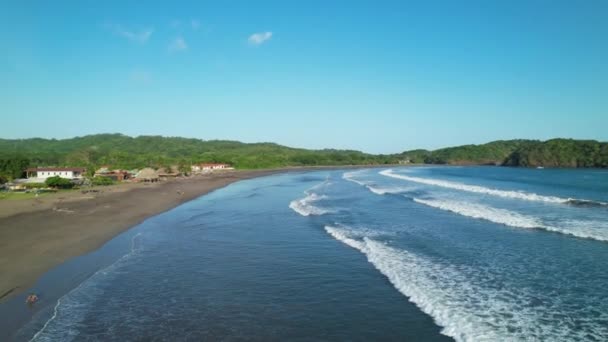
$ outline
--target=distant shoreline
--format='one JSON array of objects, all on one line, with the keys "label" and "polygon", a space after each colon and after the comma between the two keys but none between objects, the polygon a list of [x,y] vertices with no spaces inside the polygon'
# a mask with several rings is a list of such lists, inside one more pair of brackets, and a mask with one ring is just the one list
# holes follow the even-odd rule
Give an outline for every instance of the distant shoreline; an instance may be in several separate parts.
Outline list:
[{"label": "distant shoreline", "polygon": [[82,194],[78,191],[50,195],[39,198],[0,202],[0,275],[0,303],[21,294],[30,287],[46,272],[72,258],[94,251],[116,236],[150,217],[161,213],[220,188],[238,181],[280,173],[359,168],[394,167],[396,165],[359,165],[347,166],[294,167],[288,168],[221,172],[207,174],[152,184],[124,184],[107,187],[100,187],[100,192],[93,195]]}]

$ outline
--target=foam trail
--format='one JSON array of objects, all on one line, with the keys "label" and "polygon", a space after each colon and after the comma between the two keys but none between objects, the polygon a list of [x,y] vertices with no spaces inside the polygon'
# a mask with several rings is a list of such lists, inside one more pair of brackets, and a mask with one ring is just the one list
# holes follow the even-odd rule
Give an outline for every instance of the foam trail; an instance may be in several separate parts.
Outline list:
[{"label": "foam trail", "polygon": [[605,224],[595,221],[568,221],[564,222],[559,225],[547,225],[537,218],[524,215],[504,209],[495,208],[479,204],[444,200],[428,200],[413,198],[415,202],[439,209],[452,212],[460,215],[485,220],[496,223],[518,228],[535,229],[540,229],[572,236],[608,242],[608,228]]},{"label": "foam trail", "polygon": [[367,185],[366,183],[356,179],[356,178],[353,177],[360,174],[365,170],[360,170],[356,171],[346,172],[342,175],[342,178],[348,181],[353,182],[362,186],[366,186]]},{"label": "foam trail", "polygon": [[403,250],[388,246],[381,242],[365,237],[361,239],[351,236],[348,229],[326,226],[327,233],[338,240],[366,255],[369,262],[384,275],[388,278],[395,288],[443,327],[441,333],[451,337],[458,341],[504,341],[545,340],[562,341],[594,338],[602,340],[601,329],[582,331],[558,322],[541,323],[552,319],[553,312],[549,308],[542,305],[534,307],[527,304],[536,297],[524,289],[507,287],[499,288],[488,287],[484,284],[492,283],[493,274],[485,270],[472,269],[462,265],[454,266]]},{"label": "foam trail", "polygon": [[379,195],[392,194],[396,194],[414,190],[410,187],[381,187],[369,185],[366,185],[366,188],[372,192]]},{"label": "foam trail", "polygon": [[492,189],[480,186],[460,183],[436,179],[432,179],[408,176],[395,173],[390,169],[379,172],[381,175],[394,178],[422,184],[442,187],[457,190],[490,195],[506,198],[554,203],[562,203],[566,204],[574,200],[551,196],[546,196],[523,192],[515,191]]},{"label": "foam trail", "polygon": [[[131,239],[131,248],[130,252],[123,256],[115,262],[105,268],[99,270],[72,290],[58,300],[53,310],[53,315],[45,323],[41,329],[33,335],[29,342],[36,341],[47,341],[70,340],[75,339],[74,332],[71,328],[78,323],[77,320],[83,318],[85,307],[84,303],[88,303],[93,302],[93,297],[97,292],[92,284],[96,278],[104,277],[111,271],[121,266],[128,259],[140,250],[136,245],[136,240],[142,233],[138,233]],[[60,322],[52,326],[63,314],[64,322]],[[81,293],[86,300],[78,300]],[[79,312],[70,313],[71,308]]]},{"label": "foam trail", "polygon": [[350,181],[365,187],[372,192],[379,195],[392,194],[402,193],[403,192],[410,191],[413,189],[410,187],[385,187],[377,186],[373,183],[364,182],[353,177],[362,172],[360,171],[356,171],[354,172],[347,172],[343,174],[342,178],[348,181]]},{"label": "foam trail", "polygon": [[519,214],[508,210],[495,208],[479,204],[442,200],[427,200],[415,198],[413,200],[418,203],[432,207],[456,213],[464,216],[487,220],[496,223],[502,224],[513,227],[526,228],[537,228],[542,227],[542,223],[537,219]]},{"label": "foam trail", "polygon": [[291,201],[289,205],[290,208],[299,214],[303,216],[309,216],[313,215],[316,216],[334,212],[331,210],[319,207],[314,205],[314,203],[324,199],[327,199],[328,197],[324,195],[319,195],[313,191],[321,188],[330,184],[329,179],[327,180],[321,183],[314,186],[306,191],[305,190],[306,197],[299,199]]},{"label": "foam trail", "polygon": [[317,215],[321,215],[332,212],[332,211],[318,207],[313,205],[314,202],[328,198],[322,195],[320,196],[314,193],[312,193],[303,198],[292,201],[289,205],[290,208],[299,214],[303,216]]}]

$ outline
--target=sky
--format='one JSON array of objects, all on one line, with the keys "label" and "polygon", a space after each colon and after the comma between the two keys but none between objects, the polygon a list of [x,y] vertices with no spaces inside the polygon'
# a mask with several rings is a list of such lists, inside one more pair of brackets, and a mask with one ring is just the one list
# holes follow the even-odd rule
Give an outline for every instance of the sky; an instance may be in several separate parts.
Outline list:
[{"label": "sky", "polygon": [[3,1],[0,5],[0,138],[65,138],[97,133],[121,133],[129,135],[157,135],[276,143],[305,148],[349,148],[375,153],[392,153],[417,148],[434,148],[515,138],[548,139],[556,137],[608,140],[608,1],[505,1],[324,1],[194,1],[190,2],[80,1]]}]

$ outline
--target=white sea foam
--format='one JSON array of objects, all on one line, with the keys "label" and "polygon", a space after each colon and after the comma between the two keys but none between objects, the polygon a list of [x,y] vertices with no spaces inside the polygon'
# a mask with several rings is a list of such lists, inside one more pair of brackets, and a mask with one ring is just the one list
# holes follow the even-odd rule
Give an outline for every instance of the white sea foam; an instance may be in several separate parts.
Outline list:
[{"label": "white sea foam", "polygon": [[392,194],[396,194],[414,190],[414,188],[410,187],[395,186],[393,187],[386,187],[378,186],[366,185],[366,188],[372,192],[379,195]]},{"label": "white sea foam", "polygon": [[355,176],[362,174],[365,170],[357,170],[359,171],[355,171],[345,172],[342,176],[342,178],[348,181],[353,182],[362,186],[366,186],[368,184],[355,178]]},{"label": "white sea foam", "polygon": [[348,229],[326,226],[326,231],[336,239],[364,253],[371,264],[389,279],[393,286],[434,319],[437,324],[443,327],[442,333],[459,341],[498,341],[543,340],[564,341],[594,338],[602,341],[602,327],[597,324],[586,325],[591,329],[583,331],[567,324],[562,324],[554,318],[556,313],[544,304],[533,306],[528,304],[537,298],[519,287],[511,288],[507,287],[497,288],[485,285],[495,283],[492,273],[459,265],[453,265],[389,246],[384,243],[365,237],[361,239],[351,237]]},{"label": "white sea foam", "polygon": [[309,193],[306,197],[290,202],[289,207],[299,214],[303,216],[318,215],[322,215],[333,211],[326,209],[313,205],[317,201],[328,198],[323,195],[318,195],[315,193]]},{"label": "white sea foam", "polygon": [[379,172],[381,175],[394,178],[427,185],[435,186],[468,192],[484,194],[506,198],[554,203],[567,203],[573,200],[552,196],[545,196],[521,191],[501,190],[488,188],[480,186],[460,183],[436,179],[423,178],[404,175],[395,173],[390,169]]},{"label": "white sea foam", "polygon": [[327,180],[321,183],[316,185],[309,189],[305,191],[306,196],[303,198],[291,201],[289,205],[290,208],[299,214],[303,216],[316,216],[334,212],[332,210],[313,205],[317,202],[329,198],[325,195],[319,195],[313,191],[319,190],[331,184],[328,178]]},{"label": "white sea foam", "polygon": [[54,307],[52,316],[45,323],[41,329],[33,335],[30,341],[64,341],[76,339],[78,331],[72,328],[83,320],[88,309],[88,305],[94,302],[95,298],[102,293],[102,290],[98,289],[96,285],[97,281],[108,277],[115,274],[117,269],[125,265],[128,260],[139,252],[141,248],[137,243],[138,238],[142,233],[138,233],[131,238],[131,248],[130,252],[123,256],[112,264],[96,272],[78,286],[59,299]]},{"label": "white sea foam", "polygon": [[536,228],[582,238],[586,238],[601,241],[608,241],[608,227],[604,222],[594,221],[570,220],[553,224],[546,224],[541,219],[524,215],[516,212],[475,203],[471,203],[449,200],[429,200],[414,198],[415,202],[443,210],[448,211],[465,216],[489,221],[513,227],[531,229]]},{"label": "white sea foam", "polygon": [[343,179],[350,181],[365,187],[372,192],[379,195],[391,194],[395,194],[413,190],[415,188],[409,187],[397,186],[393,186],[389,187],[376,185],[375,183],[371,182],[367,182],[354,178],[358,175],[362,173],[362,171],[356,171],[352,172],[347,172],[342,175]]},{"label": "white sea foam", "polygon": [[501,224],[514,227],[527,228],[538,228],[543,226],[542,222],[535,218],[526,216],[518,213],[503,209],[495,208],[479,204],[456,201],[442,200],[429,200],[414,198],[415,202],[443,210],[450,211],[465,216],[475,218],[482,219]]}]

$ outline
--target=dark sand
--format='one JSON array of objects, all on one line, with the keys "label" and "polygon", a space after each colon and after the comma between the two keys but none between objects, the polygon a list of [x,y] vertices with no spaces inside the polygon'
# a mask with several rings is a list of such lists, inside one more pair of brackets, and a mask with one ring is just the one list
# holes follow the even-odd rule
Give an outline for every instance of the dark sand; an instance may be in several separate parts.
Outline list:
[{"label": "dark sand", "polygon": [[96,250],[114,237],[148,218],[236,181],[278,173],[308,171],[313,170],[385,167],[390,165],[361,165],[359,166],[313,167],[299,167],[265,170],[239,171],[227,171],[171,180],[157,183],[125,183],[118,185],[96,188],[100,192],[84,194],[80,191],[63,192],[30,199],[0,201],[0,304],[30,288],[43,274],[70,259]]},{"label": "dark sand", "polygon": [[83,194],[77,191],[49,195],[34,199],[0,201],[0,303],[28,289],[44,273],[72,258],[97,249],[115,236],[151,216],[163,212],[202,195],[236,181],[280,172],[286,170],[261,170],[259,171],[239,171],[216,173],[151,184],[135,183],[99,188],[100,192],[92,194]]}]

